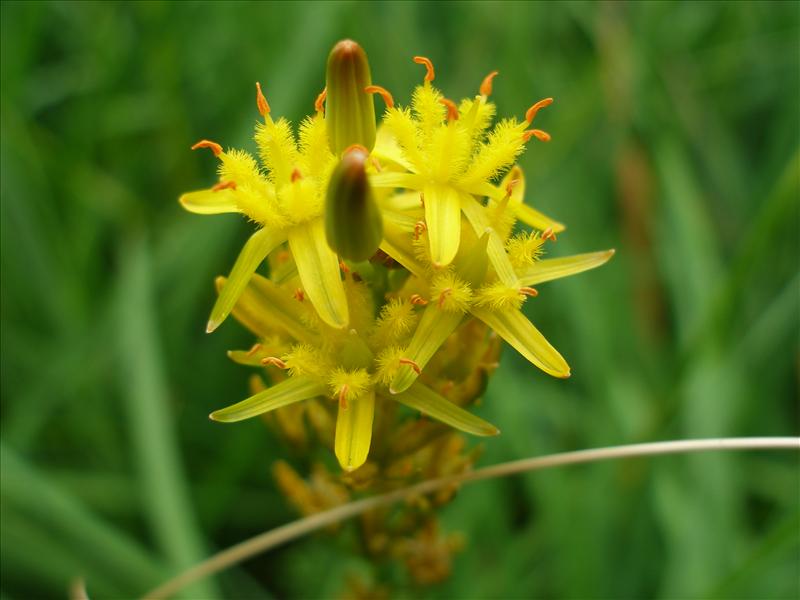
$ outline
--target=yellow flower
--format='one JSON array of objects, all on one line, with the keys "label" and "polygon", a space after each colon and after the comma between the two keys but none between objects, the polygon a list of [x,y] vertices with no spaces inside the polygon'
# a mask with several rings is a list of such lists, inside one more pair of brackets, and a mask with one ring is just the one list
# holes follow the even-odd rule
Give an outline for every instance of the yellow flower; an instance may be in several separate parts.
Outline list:
[{"label": "yellow flower", "polygon": [[[254,274],[246,286],[233,310],[233,315],[273,348],[289,345],[289,349],[280,356],[264,356],[260,364],[287,370],[287,378],[241,402],[214,412],[210,416],[213,420],[225,422],[239,421],[305,400],[320,397],[329,398],[338,402],[334,449],[343,470],[351,471],[365,463],[369,452],[376,403],[394,400],[460,430],[477,435],[495,435],[499,432],[494,426],[454,404],[418,380],[401,394],[389,394],[388,383],[403,364],[401,348],[408,340],[414,323],[413,306],[409,300],[397,298],[383,307],[377,319],[372,318],[374,309],[366,287],[349,276],[343,282],[353,323],[358,323],[360,327],[344,330],[332,328],[314,316],[304,303],[294,298],[291,284],[277,285],[269,279]],[[263,356],[263,349],[260,345],[248,353],[236,353],[236,358],[246,354]],[[220,280],[219,285],[223,290],[228,283]]]},{"label": "yellow flower", "polygon": [[211,313],[207,328],[209,332],[217,328],[228,315],[258,266],[271,252],[287,241],[297,267],[303,290],[324,322],[335,328],[344,328],[349,322],[348,308],[340,276],[339,260],[325,241],[323,217],[327,185],[335,160],[329,149],[321,101],[317,102],[317,114],[302,121],[297,141],[289,123],[283,117],[277,121],[272,120],[269,106],[261,91],[257,83],[257,105],[265,122],[257,124],[255,136],[263,169],[249,153],[238,150],[223,151],[220,145],[204,140],[195,144],[193,148],[209,147],[220,160],[219,174],[220,182],[209,189],[184,194],[179,201],[189,211],[201,214],[239,212],[250,218],[260,227],[249,239],[239,255]]},{"label": "yellow flower", "polygon": [[[489,130],[496,109],[488,100],[495,71],[486,78],[480,88],[480,94],[473,99],[465,99],[457,106],[432,85],[434,70],[431,61],[424,57],[415,57],[414,61],[426,66],[425,82],[414,90],[410,108],[389,106],[384,117],[384,127],[390,135],[379,136],[375,154],[403,167],[407,172],[386,172],[377,174],[370,179],[374,187],[403,188],[421,193],[428,235],[431,261],[435,267],[450,265],[460,245],[462,211],[480,236],[484,231],[484,220],[473,196],[496,196],[497,192],[490,182],[514,163],[532,136],[547,142],[551,136],[538,129],[527,129],[540,109],[553,102],[548,98],[536,103],[527,111],[525,120],[503,119]],[[510,285],[515,285],[513,270],[494,240],[489,246],[490,259],[500,277]]]}]

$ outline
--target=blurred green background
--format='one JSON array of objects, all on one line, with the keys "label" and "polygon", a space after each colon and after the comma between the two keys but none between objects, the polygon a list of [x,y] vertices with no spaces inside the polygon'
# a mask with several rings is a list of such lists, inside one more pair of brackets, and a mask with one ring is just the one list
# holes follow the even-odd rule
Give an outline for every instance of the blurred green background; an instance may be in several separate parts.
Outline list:
[{"label": "blurred green background", "polygon": [[[568,224],[552,255],[615,247],[618,255],[603,269],[541,287],[541,297],[526,304],[531,317],[571,363],[573,375],[568,381],[552,380],[508,351],[479,412],[504,432],[486,443],[481,464],[602,445],[711,436],[798,435],[798,226],[800,222],[800,11],[798,3],[623,3],[603,4],[443,3],[2,3],[2,504],[2,598],[63,598],[72,579],[84,575],[92,598],[132,597],[210,552],[295,518],[269,477],[270,462],[288,454],[257,420],[228,427],[208,421],[208,412],[246,396],[248,370],[227,361],[224,350],[249,346],[249,334],[231,321],[210,337],[203,332],[214,294],[211,278],[228,270],[251,226],[234,216],[209,219],[181,212],[176,197],[214,182],[214,158],[188,149],[200,137],[251,149],[255,110],[253,81],[263,82],[273,112],[296,120],[313,110],[313,100],[324,84],[324,60],[334,41],[353,36],[369,51],[374,79],[404,104],[424,73],[410,56],[428,55],[436,66],[436,82],[451,99],[474,94],[485,73],[498,68],[494,97],[500,114],[521,116],[533,101],[551,95],[557,100],[536,121],[554,136],[551,144],[532,144],[521,160],[528,177],[528,202]],[[575,467],[471,485],[442,514],[447,529],[463,531],[468,542],[448,582],[426,590],[395,587],[394,597],[467,598],[797,598],[800,593],[800,472],[796,453],[746,453],[656,458]],[[268,598],[338,597],[349,574],[370,572],[346,540],[319,534],[298,541],[190,590],[184,597]]]}]

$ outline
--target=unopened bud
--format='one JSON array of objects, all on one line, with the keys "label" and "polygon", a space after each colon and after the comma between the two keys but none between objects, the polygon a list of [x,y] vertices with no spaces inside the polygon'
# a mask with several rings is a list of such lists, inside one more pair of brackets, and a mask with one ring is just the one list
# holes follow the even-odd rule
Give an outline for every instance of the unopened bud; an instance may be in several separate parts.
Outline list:
[{"label": "unopened bud", "polygon": [[325,219],[327,240],[330,247],[342,257],[354,261],[368,260],[377,250],[382,240],[382,219],[366,174],[367,154],[363,148],[358,147],[346,152],[332,174],[328,188]]},{"label": "unopened bud", "polygon": [[357,43],[351,40],[343,40],[336,44],[328,57],[326,79],[327,92],[326,105],[326,123],[330,147],[333,153],[338,156],[351,145],[358,144],[371,151],[375,143],[376,129],[373,95],[364,90],[371,85],[371,76],[366,53]]}]

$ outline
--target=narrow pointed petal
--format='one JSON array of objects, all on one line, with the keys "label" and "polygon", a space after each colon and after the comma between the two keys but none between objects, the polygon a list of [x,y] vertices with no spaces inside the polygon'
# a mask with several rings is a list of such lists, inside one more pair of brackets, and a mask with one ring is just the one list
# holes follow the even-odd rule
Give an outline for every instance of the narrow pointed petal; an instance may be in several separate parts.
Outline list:
[{"label": "narrow pointed petal", "polygon": [[375,188],[395,188],[418,189],[422,187],[423,180],[421,176],[409,173],[393,172],[382,172],[369,176],[370,184]]},{"label": "narrow pointed petal", "polygon": [[524,204],[518,204],[514,207],[517,218],[524,223],[536,229],[543,230],[550,228],[555,233],[560,233],[566,229],[565,225]]},{"label": "narrow pointed petal", "polygon": [[266,257],[272,251],[286,239],[283,233],[265,228],[261,228],[249,238],[236,260],[230,274],[221,290],[211,313],[207,326],[207,333],[213,332],[228,316],[259,265]]},{"label": "narrow pointed petal", "polygon": [[528,360],[543,371],[556,377],[565,378],[570,376],[570,368],[564,359],[520,310],[490,310],[474,306],[471,311],[473,315],[485,323]]},{"label": "narrow pointed petal", "polygon": [[367,458],[371,442],[374,412],[375,396],[373,391],[369,391],[357,398],[348,400],[346,407],[339,407],[336,425],[335,442],[335,453],[343,470],[352,471],[363,465]]},{"label": "narrow pointed petal", "polygon": [[327,389],[325,385],[312,378],[300,376],[296,376],[279,383],[249,398],[238,403],[211,413],[210,418],[215,421],[226,422],[236,422],[271,411],[290,404],[325,394]]},{"label": "narrow pointed petal", "polygon": [[[302,310],[299,304],[286,290],[281,288],[272,281],[255,273],[234,307],[232,313],[237,320],[260,338],[266,338],[278,331],[284,331],[291,337],[299,341],[314,344],[318,342],[317,336],[302,321]],[[222,289],[226,280],[220,276],[217,281],[217,289]]]},{"label": "narrow pointed petal", "polygon": [[450,264],[457,253],[460,241],[461,225],[461,205],[458,194],[451,186],[427,185],[424,189],[424,198],[425,216],[430,246],[431,258],[434,266],[442,266]]},{"label": "narrow pointed petal", "polygon": [[304,290],[322,320],[336,328],[344,328],[349,322],[348,306],[344,289],[341,279],[338,258],[327,244],[322,219],[316,219],[310,223],[298,226],[290,230],[288,238],[291,251],[295,260]]},{"label": "narrow pointed petal", "polygon": [[379,248],[412,273],[418,277],[423,278],[425,274],[425,269],[416,258],[411,241],[416,221],[413,217],[383,209],[384,224],[383,239]]},{"label": "narrow pointed petal", "polygon": [[539,260],[533,265],[518,273],[521,286],[530,286],[580,273],[604,265],[614,254],[616,250],[609,250],[582,254],[565,257]]},{"label": "narrow pointed petal", "polygon": [[[435,304],[431,303],[425,308],[423,315],[411,341],[406,350],[404,357],[414,362],[416,367],[422,370],[434,354],[460,323],[463,318],[462,314],[440,310]],[[390,389],[391,394],[397,394],[405,391],[412,385],[419,375],[413,367],[403,363],[391,384]]]},{"label": "narrow pointed petal", "polygon": [[411,408],[419,411],[445,424],[464,432],[480,436],[491,436],[499,434],[499,430],[492,424],[474,415],[448,400],[420,382],[416,382],[406,391],[392,397],[397,401]]},{"label": "narrow pointed petal", "polygon": [[506,253],[504,241],[490,225],[484,208],[471,196],[467,194],[461,194],[461,205],[465,215],[472,226],[476,234],[480,237],[488,231],[489,235],[487,250],[490,263],[494,269],[499,279],[507,286],[513,288],[519,287],[516,273]]},{"label": "narrow pointed petal", "polygon": [[238,207],[235,201],[233,192],[229,189],[222,189],[215,191],[211,189],[189,192],[180,196],[179,201],[185,210],[198,214],[210,214],[233,213],[240,212]]}]

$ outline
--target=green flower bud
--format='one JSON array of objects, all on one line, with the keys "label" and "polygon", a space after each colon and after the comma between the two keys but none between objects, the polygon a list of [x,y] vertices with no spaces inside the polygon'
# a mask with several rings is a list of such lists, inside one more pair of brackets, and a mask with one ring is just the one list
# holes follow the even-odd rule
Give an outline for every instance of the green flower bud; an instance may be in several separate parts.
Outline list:
[{"label": "green flower bud", "polygon": [[357,147],[346,152],[332,174],[327,195],[325,223],[326,235],[329,246],[343,258],[354,261],[368,260],[376,251],[382,240],[382,219],[374,198],[366,173],[367,152],[363,148]]},{"label": "green flower bud", "polygon": [[366,53],[357,43],[351,40],[343,40],[336,44],[328,57],[326,77],[326,124],[331,151],[338,156],[351,145],[358,144],[371,151],[375,143],[376,129],[374,102],[372,94],[364,90],[371,85],[371,76]]}]

